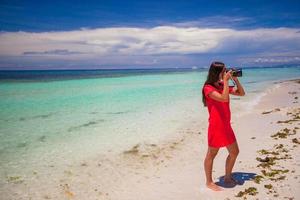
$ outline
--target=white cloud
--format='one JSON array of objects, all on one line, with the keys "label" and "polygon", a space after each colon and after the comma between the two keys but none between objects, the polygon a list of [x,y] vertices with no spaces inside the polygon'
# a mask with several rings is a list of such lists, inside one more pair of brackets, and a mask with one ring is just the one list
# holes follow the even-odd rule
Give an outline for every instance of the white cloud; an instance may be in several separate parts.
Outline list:
[{"label": "white cloud", "polygon": [[149,29],[139,28],[110,28],[94,29],[90,30],[84,29],[76,31],[60,32],[28,33],[30,32],[4,32],[0,34],[0,55],[21,55],[25,52],[42,52],[53,51],[57,49],[64,49],[71,52],[80,52],[88,54],[107,55],[111,53],[127,55],[134,54],[142,55],[155,54],[174,54],[204,53],[216,50],[220,50],[220,47],[224,48],[225,43],[228,49],[231,48],[227,41],[231,41],[233,46],[240,42],[247,41],[251,41],[253,47],[259,47],[264,45],[264,43],[270,42],[290,40],[299,40],[300,36],[299,29],[280,28],[276,29],[266,29],[244,30],[240,31],[231,29],[222,29],[188,28],[184,28],[165,26],[160,26]]},{"label": "white cloud", "polygon": [[[42,56],[51,59],[59,59],[82,60],[104,57],[110,57],[129,56],[151,57],[149,60],[157,59],[153,56],[176,55],[199,54],[215,53],[213,54],[242,54],[275,53],[300,52],[300,29],[290,28],[255,29],[249,30],[237,30],[226,28],[210,28],[188,27],[164,26],[160,26],[152,28],[113,28],[83,29],[71,31],[32,33],[28,32],[0,32],[0,57],[30,57],[34,60],[38,56],[40,61]],[[142,62],[142,59],[134,62],[137,63]],[[159,64],[158,60],[152,63]]]},{"label": "white cloud", "polygon": [[255,59],[254,62],[259,63],[287,63],[299,61],[298,62],[300,61],[300,57],[296,56],[294,57],[281,57],[277,58],[277,57],[270,58],[266,57],[260,58],[260,57]]}]

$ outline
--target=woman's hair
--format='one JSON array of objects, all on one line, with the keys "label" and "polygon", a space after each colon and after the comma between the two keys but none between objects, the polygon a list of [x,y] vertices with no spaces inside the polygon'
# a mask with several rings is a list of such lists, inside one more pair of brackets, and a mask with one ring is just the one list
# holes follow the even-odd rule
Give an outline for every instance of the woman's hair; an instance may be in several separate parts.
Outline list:
[{"label": "woman's hair", "polygon": [[[207,76],[207,80],[205,81],[204,86],[208,84],[208,85],[212,85],[214,87],[216,86],[213,84],[219,81],[219,76],[220,74],[223,70],[225,66],[225,64],[221,62],[212,62],[210,66],[209,71]],[[204,106],[206,106],[206,102],[204,92],[204,88],[203,86],[202,93],[202,99]]]}]

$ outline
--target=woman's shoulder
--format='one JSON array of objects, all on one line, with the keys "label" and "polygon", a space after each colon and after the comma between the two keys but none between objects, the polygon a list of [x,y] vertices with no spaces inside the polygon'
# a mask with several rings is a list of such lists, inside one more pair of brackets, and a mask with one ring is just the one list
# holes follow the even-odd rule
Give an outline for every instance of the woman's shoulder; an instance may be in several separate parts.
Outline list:
[{"label": "woman's shoulder", "polygon": [[204,84],[203,87],[203,89],[209,89],[218,90],[221,89],[216,86],[211,84]]},{"label": "woman's shoulder", "polygon": [[210,93],[214,91],[218,91],[218,89],[212,85],[208,84],[205,84],[203,87],[203,95],[204,93],[205,97],[208,97],[209,93]]},{"label": "woman's shoulder", "polygon": [[214,85],[206,83],[206,84],[203,85],[203,89],[205,87],[209,87],[216,88]]}]

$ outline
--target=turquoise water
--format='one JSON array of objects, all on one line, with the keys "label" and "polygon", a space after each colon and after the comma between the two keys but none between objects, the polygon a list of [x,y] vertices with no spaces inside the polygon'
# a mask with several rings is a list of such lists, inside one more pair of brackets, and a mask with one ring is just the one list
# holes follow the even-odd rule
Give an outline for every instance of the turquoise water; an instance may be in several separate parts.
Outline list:
[{"label": "turquoise water", "polygon": [[[63,154],[84,156],[95,151],[99,152],[118,148],[145,140],[163,139],[165,135],[173,132],[190,119],[186,117],[190,113],[207,112],[202,106],[201,89],[206,77],[207,71],[162,72],[150,73],[144,71],[137,73],[133,71],[124,73],[118,71],[118,76],[110,76],[106,74],[105,77],[89,76],[90,77],[68,75],[65,79],[62,73],[58,79],[36,78],[29,76],[24,79],[2,79],[0,83],[0,159],[0,167],[9,168],[10,164],[18,165],[20,157],[31,157],[49,154],[56,156]],[[252,68],[243,70],[243,76],[240,80],[249,94],[263,91],[270,82],[300,77],[300,67],[280,68]]]}]

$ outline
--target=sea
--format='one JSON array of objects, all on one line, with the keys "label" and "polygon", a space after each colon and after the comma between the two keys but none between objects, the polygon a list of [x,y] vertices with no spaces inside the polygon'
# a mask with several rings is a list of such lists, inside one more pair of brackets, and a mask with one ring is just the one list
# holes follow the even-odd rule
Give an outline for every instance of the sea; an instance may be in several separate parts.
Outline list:
[{"label": "sea", "polygon": [[[31,168],[41,165],[50,165],[59,162],[63,163],[69,160],[83,159],[108,152],[118,153],[128,149],[133,145],[145,142],[154,143],[164,140],[170,136],[180,134],[180,130],[192,121],[196,123],[207,124],[207,108],[203,107],[201,90],[207,75],[207,68],[201,69],[153,69],[75,70],[35,70],[13,71],[0,71],[0,179],[19,173],[22,169]],[[232,97],[231,105],[236,112],[231,114],[240,114],[248,112],[256,105],[264,94],[267,88],[273,87],[274,82],[292,79],[300,78],[300,66],[283,66],[279,67],[267,67],[243,68],[243,76],[239,78],[246,92],[246,97]]]}]

